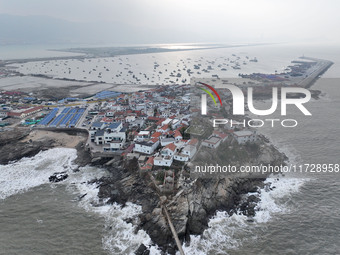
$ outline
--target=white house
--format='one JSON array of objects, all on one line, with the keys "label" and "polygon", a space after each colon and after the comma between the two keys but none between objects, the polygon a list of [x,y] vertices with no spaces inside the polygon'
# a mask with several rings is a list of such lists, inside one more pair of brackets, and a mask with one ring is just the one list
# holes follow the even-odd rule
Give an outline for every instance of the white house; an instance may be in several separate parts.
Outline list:
[{"label": "white house", "polygon": [[167,125],[172,122],[172,119],[168,118],[166,120],[162,121],[161,127],[162,126]]},{"label": "white house", "polygon": [[185,162],[189,161],[190,157],[189,159],[189,156],[182,153],[179,153],[179,152],[174,155],[174,160]]},{"label": "white house", "polygon": [[169,130],[169,125],[165,125],[161,127],[156,129],[157,132],[165,133],[169,131],[170,129]]},{"label": "white house", "polygon": [[104,133],[104,142],[105,144],[109,143],[113,141],[117,142],[118,141],[125,142],[126,138],[125,128],[123,128],[119,131],[111,132],[110,130],[106,130]]},{"label": "white house", "polygon": [[172,128],[175,129],[176,129],[180,126],[181,122],[179,119],[173,119],[172,124]]},{"label": "white house", "polygon": [[202,146],[208,147],[210,148],[214,148],[216,149],[220,144],[222,140],[221,138],[213,136],[210,136],[209,138],[202,141]]},{"label": "white house", "polygon": [[173,143],[171,143],[167,145],[161,150],[161,155],[155,158],[154,161],[154,165],[159,166],[171,166],[174,156],[176,149],[176,145]]},{"label": "white house", "polygon": [[131,122],[129,122],[129,128],[136,127],[140,128],[144,126],[145,122],[145,120],[143,119],[136,119],[135,121]]},{"label": "white house", "polygon": [[193,158],[197,151],[196,146],[192,145],[187,145],[179,151],[180,152],[175,153],[174,158],[176,160],[185,162],[188,161]]},{"label": "white house", "polygon": [[153,109],[149,109],[146,111],[146,115],[149,117],[150,116],[154,116],[154,110]]},{"label": "white house", "polygon": [[174,143],[171,143],[167,145],[161,150],[161,155],[164,156],[173,156],[175,152],[177,147],[176,146]]},{"label": "white house", "polygon": [[150,138],[150,131],[140,131],[137,135],[135,139],[137,141],[141,142],[146,140]]},{"label": "white house", "polygon": [[106,115],[105,113],[106,117],[114,117],[115,113],[115,111],[114,110],[113,110],[106,111]]},{"label": "white house", "polygon": [[6,111],[0,111],[0,118],[6,118],[8,116],[8,112]]},{"label": "white house", "polygon": [[182,153],[189,156],[190,159],[195,155],[197,151],[196,146],[191,145],[187,145],[182,149]]},{"label": "white house", "polygon": [[121,110],[121,106],[118,104],[114,103],[110,102],[112,103],[108,103],[107,108],[109,108],[111,110],[116,111],[120,111]]},{"label": "white house", "polygon": [[125,119],[126,124],[127,123],[134,122],[136,120],[136,116],[132,115],[130,116],[126,116]]},{"label": "white house", "polygon": [[93,122],[91,125],[89,132],[91,139],[92,142],[96,141],[95,140],[95,134],[100,130],[104,129],[105,125],[105,123],[103,122]]},{"label": "white house", "polygon": [[145,110],[146,108],[146,107],[145,103],[138,103],[140,104],[136,104],[135,109],[138,110]]},{"label": "white house", "polygon": [[141,142],[137,142],[135,143],[134,152],[138,152],[150,155],[151,154],[155,151],[159,144],[159,140],[158,138],[154,138],[150,140],[146,142],[146,141]]},{"label": "white house", "polygon": [[[121,141],[117,140],[112,140],[110,143],[110,148],[109,146],[110,151],[114,151],[123,149],[125,143],[125,139],[124,142],[122,139]],[[108,149],[107,147],[106,150]]]},{"label": "white house", "polygon": [[176,142],[175,141],[175,139],[173,138],[164,138],[162,139],[161,140],[161,146],[163,146],[163,147],[168,145],[169,144]]},{"label": "white house", "polygon": [[104,140],[104,135],[105,131],[103,130],[99,130],[97,131],[96,131],[93,138],[94,142],[98,145],[103,145],[105,143]]},{"label": "white house", "polygon": [[175,134],[174,136],[176,141],[179,141],[183,139],[183,137],[181,133],[177,130],[176,129]]},{"label": "white house", "polygon": [[113,151],[121,149],[124,147],[126,140],[126,134],[121,122],[115,122],[117,123],[112,123],[105,128],[106,129],[97,130],[95,134],[94,135],[94,141],[97,145],[101,145],[108,144],[111,146],[107,147],[103,147],[104,151]]},{"label": "white house", "polygon": [[244,130],[242,131],[235,131],[233,134],[234,137],[239,144],[245,144],[247,142],[255,142],[257,140],[257,136],[256,131]]},{"label": "white house", "polygon": [[154,160],[154,165],[157,166],[166,166],[170,167],[172,165],[173,161],[173,157],[169,156],[162,157],[158,156],[160,157],[155,157]]}]

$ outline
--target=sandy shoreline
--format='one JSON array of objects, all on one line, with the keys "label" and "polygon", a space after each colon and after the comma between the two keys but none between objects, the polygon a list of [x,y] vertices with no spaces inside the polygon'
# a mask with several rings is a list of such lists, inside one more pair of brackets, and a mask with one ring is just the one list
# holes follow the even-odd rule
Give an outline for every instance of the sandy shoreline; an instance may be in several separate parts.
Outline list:
[{"label": "sandy shoreline", "polygon": [[57,132],[41,130],[34,130],[30,132],[30,134],[23,139],[22,142],[36,141],[38,142],[43,141],[47,139],[53,139],[55,142],[56,147],[72,148],[76,148],[77,145],[81,142],[87,141],[85,136],[74,135],[70,135],[66,133],[61,132]]}]

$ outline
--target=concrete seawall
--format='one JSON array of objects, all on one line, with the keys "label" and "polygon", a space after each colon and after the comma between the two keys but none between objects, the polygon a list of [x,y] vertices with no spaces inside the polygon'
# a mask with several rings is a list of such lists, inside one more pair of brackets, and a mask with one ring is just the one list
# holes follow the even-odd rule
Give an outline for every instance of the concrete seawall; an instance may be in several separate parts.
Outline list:
[{"label": "concrete seawall", "polygon": [[79,134],[86,136],[84,135],[88,136],[89,134],[88,130],[87,129],[75,128],[61,128],[43,127],[36,127],[35,130],[41,130],[46,131],[57,132],[66,133],[70,135],[81,135]]},{"label": "concrete seawall", "polygon": [[306,88],[310,88],[319,77],[321,75],[327,71],[334,63],[330,61],[312,58],[310,58],[304,57],[304,59],[316,61],[319,66],[318,68],[311,73],[304,79],[297,84],[299,85]]}]

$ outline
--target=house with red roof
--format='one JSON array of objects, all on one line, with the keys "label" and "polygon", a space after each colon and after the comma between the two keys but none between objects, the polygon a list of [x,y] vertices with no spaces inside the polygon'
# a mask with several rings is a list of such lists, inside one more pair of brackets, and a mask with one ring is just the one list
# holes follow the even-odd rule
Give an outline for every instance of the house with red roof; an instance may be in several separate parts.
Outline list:
[{"label": "house with red roof", "polygon": [[214,148],[216,149],[220,144],[222,140],[221,138],[214,136],[210,136],[209,138],[202,141],[202,146],[208,147],[210,148]]},{"label": "house with red roof", "polygon": [[164,156],[166,155],[173,156],[175,152],[177,147],[176,146],[174,143],[171,143],[167,145],[161,150],[161,154]]},{"label": "house with red roof", "polygon": [[142,130],[144,131],[140,131],[137,135],[135,139],[137,141],[144,141],[150,138],[150,131],[148,131]]},{"label": "house with red roof", "polygon": [[154,160],[154,165],[159,166],[166,166],[170,167],[172,165],[173,159],[175,153],[177,148],[175,144],[173,143],[171,143],[167,145],[161,150],[160,156],[156,157]]},{"label": "house with red roof", "polygon": [[198,140],[197,138],[193,138],[189,140],[188,144],[191,145],[197,146],[199,141]]},{"label": "house with red roof", "polygon": [[223,142],[227,139],[228,135],[222,132],[218,131],[214,131],[210,137],[209,138],[202,141],[202,146],[205,146],[211,148],[216,148]]},{"label": "house with red roof", "polygon": [[154,152],[157,148],[159,144],[160,143],[158,138],[152,138],[152,139],[148,141],[136,142],[135,145],[134,152],[138,152],[150,155],[154,153]]},{"label": "house with red roof", "polygon": [[222,132],[216,130],[214,131],[213,131],[212,135],[218,137],[222,139],[222,143],[223,142],[228,138],[228,135]]},{"label": "house with red roof", "polygon": [[154,132],[151,136],[151,138],[160,138],[162,135],[162,133],[160,132]]},{"label": "house with red roof", "polygon": [[103,117],[105,118],[102,118],[100,122],[110,123],[113,122],[113,118]]},{"label": "house with red roof", "polygon": [[158,132],[165,133],[169,131],[170,130],[169,125],[164,125],[162,126],[156,130]]},{"label": "house with red roof", "polygon": [[182,134],[177,130],[176,129],[174,136],[176,141],[182,140],[183,138]]},{"label": "house with red roof", "polygon": [[143,164],[140,165],[140,170],[143,171],[151,171],[154,165],[154,157],[149,157],[147,161]]},{"label": "house with red roof", "polygon": [[10,117],[19,118],[24,118],[32,114],[36,113],[40,111],[45,107],[41,106],[36,106],[38,107],[33,107],[26,109],[18,111],[13,111],[8,113],[9,118]]}]

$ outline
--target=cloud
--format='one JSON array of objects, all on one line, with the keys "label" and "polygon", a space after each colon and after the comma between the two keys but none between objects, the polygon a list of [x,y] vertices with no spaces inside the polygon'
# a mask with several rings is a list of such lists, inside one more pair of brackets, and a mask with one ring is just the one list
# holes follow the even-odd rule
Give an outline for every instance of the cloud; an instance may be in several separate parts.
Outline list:
[{"label": "cloud", "polygon": [[[172,34],[168,36],[160,33],[161,37],[168,40],[170,36],[178,43],[182,37],[190,37],[192,42],[199,41],[237,42],[242,41],[252,42],[259,41],[276,41],[327,40],[340,41],[340,35],[337,28],[340,24],[340,16],[336,13],[340,6],[340,2],[335,0],[251,0],[230,0],[226,1],[220,0],[128,0],[121,1],[103,0],[29,0],[13,0],[9,1],[0,0],[0,12],[17,15],[42,15],[85,24],[98,24],[102,27],[110,27],[125,29],[126,26],[133,27],[132,31],[139,30],[153,38],[161,31],[167,31]],[[120,34],[128,35],[121,30]],[[134,37],[131,33],[128,37]]]}]

